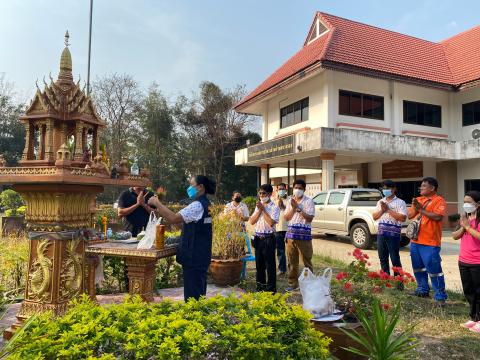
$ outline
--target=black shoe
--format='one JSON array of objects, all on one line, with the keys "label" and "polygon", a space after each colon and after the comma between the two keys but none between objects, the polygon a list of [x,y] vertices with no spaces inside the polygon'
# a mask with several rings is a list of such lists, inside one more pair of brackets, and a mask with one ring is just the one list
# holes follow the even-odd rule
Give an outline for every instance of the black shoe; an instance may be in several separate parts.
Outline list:
[{"label": "black shoe", "polygon": [[413,296],[423,298],[430,298],[430,297],[429,293],[421,293],[414,291],[416,292],[409,293],[410,296]]}]

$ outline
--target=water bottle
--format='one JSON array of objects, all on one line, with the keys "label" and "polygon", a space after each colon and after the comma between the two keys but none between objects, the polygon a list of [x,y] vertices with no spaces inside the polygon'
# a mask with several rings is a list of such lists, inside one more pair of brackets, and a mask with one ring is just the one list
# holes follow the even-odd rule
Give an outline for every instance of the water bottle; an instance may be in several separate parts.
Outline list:
[{"label": "water bottle", "polygon": [[111,228],[108,228],[107,231],[107,238],[111,238],[113,236],[113,232]]},{"label": "water bottle", "polygon": [[138,176],[139,174],[139,167],[137,163],[137,162],[136,158],[132,166],[131,167],[131,175],[135,175]]}]

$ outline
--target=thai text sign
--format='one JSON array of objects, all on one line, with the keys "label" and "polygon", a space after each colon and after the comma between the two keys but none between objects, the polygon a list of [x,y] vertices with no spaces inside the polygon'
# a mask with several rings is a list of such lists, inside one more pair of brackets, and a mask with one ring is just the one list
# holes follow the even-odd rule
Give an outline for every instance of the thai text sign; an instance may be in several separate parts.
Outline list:
[{"label": "thai text sign", "polygon": [[255,161],[262,160],[279,156],[288,155],[294,153],[294,143],[295,135],[288,136],[273,140],[258,144],[248,147],[248,161]]},{"label": "thai text sign", "polygon": [[419,178],[423,177],[423,162],[419,161],[396,160],[391,162],[382,164],[382,179],[405,178]]}]

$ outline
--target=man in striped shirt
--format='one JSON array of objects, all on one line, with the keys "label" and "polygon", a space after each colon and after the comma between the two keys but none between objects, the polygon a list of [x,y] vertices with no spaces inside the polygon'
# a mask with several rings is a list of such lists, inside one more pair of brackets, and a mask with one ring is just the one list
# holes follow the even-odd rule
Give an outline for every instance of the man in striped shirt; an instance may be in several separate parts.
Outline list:
[{"label": "man in striped shirt", "polygon": [[279,218],[280,210],[270,198],[273,191],[271,184],[262,184],[258,192],[259,200],[256,204],[255,210],[250,219],[250,223],[255,226],[255,235],[252,244],[255,250],[257,291],[263,291],[276,292],[276,266],[275,251],[276,247],[275,230],[275,226],[278,222]]}]

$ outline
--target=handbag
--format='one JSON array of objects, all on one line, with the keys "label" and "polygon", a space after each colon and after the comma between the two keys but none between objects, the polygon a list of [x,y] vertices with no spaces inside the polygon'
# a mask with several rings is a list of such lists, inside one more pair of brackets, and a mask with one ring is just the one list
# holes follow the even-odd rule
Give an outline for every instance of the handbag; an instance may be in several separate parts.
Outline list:
[{"label": "handbag", "polygon": [[[418,239],[418,238],[422,216],[420,213],[420,216],[410,222],[407,226],[406,231],[406,235],[410,240],[414,240]],[[427,206],[431,201],[432,200],[428,200],[422,208],[424,210]]]}]

